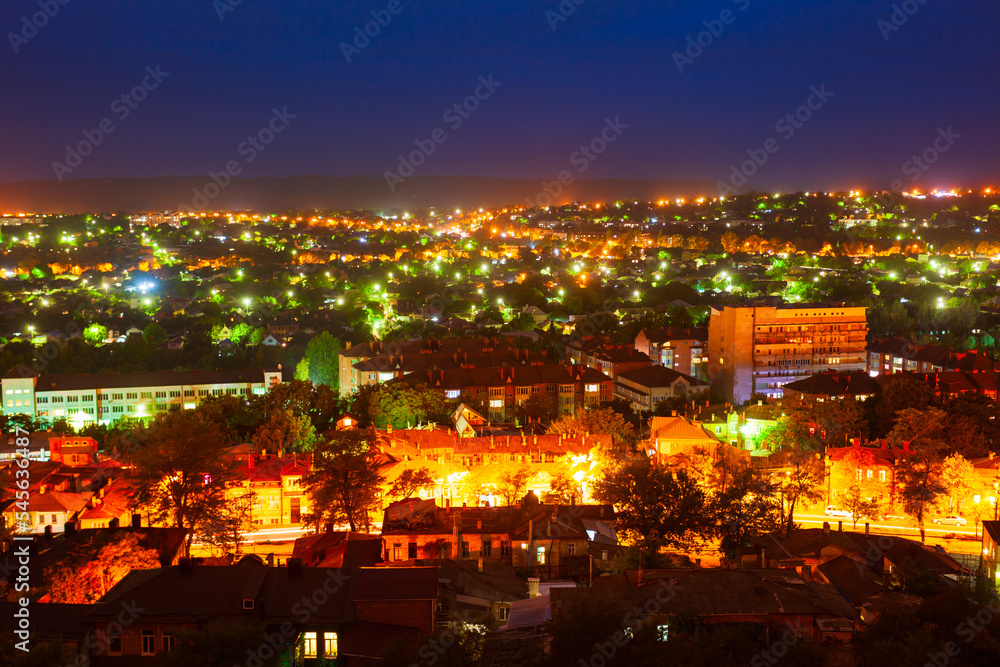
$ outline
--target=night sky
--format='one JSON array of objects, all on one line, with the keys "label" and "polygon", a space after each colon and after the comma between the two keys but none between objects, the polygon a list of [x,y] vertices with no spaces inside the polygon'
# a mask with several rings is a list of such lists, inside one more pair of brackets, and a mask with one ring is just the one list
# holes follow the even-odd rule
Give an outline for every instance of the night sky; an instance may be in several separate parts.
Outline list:
[{"label": "night sky", "polygon": [[[3,92],[0,181],[55,180],[53,161],[66,161],[66,144],[77,144],[107,117],[115,128],[66,178],[203,175],[238,160],[243,176],[381,175],[440,127],[446,138],[416,171],[420,175],[471,175],[548,180],[582,163],[575,150],[600,136],[608,118],[627,125],[579,177],[727,180],[732,169],[772,138],[779,147],[748,181],[748,187],[780,190],[887,186],[904,176],[904,162],[934,145],[940,127],[958,136],[921,177],[921,186],[995,185],[1000,137],[996,123],[1000,97],[1000,4],[968,0],[900,1],[893,30],[893,2],[870,0],[738,0],[631,2],[580,0],[552,0],[461,1],[183,0],[176,2],[45,0],[59,10],[31,39],[21,39],[22,18],[39,12],[39,0],[5,0],[0,13]],[[276,108],[296,116],[251,162],[241,142],[268,125]],[[808,101],[813,86],[833,92],[789,138],[775,123]],[[470,95],[489,77],[500,83],[458,127],[443,114]],[[356,28],[372,21],[372,11],[392,18],[348,63],[341,43],[353,43]],[[147,66],[169,74],[132,109],[114,101],[148,78]],[[707,46],[679,68],[677,57],[700,32]],[[709,40],[705,22],[721,33]]]}]

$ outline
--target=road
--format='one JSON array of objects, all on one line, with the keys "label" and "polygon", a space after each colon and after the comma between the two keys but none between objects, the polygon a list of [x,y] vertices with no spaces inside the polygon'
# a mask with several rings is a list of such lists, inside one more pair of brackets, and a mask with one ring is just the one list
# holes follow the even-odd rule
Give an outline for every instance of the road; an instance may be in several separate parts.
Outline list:
[{"label": "road", "polygon": [[[841,519],[837,517],[829,517],[824,514],[816,514],[796,513],[793,520],[805,526],[815,524],[822,526],[823,522],[829,522],[833,528],[837,527],[838,521],[843,520],[845,530],[850,530],[856,532],[864,532],[864,521],[859,519],[856,530],[851,519]],[[963,536],[978,539],[981,534],[969,526],[937,526],[929,519],[925,524],[925,530],[926,534]],[[911,520],[885,520],[870,524],[870,530],[884,533],[892,531],[908,531],[919,535],[919,529]]]}]

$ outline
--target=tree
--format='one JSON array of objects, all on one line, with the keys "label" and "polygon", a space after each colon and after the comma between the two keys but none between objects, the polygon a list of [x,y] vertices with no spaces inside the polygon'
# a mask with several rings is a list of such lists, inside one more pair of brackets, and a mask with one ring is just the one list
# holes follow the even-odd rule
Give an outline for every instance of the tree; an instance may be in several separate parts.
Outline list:
[{"label": "tree", "polygon": [[819,454],[801,449],[794,449],[778,454],[780,462],[784,464],[784,475],[779,476],[779,481],[788,509],[786,529],[786,537],[790,536],[793,526],[794,513],[796,504],[801,500],[807,502],[815,502],[823,498],[823,488],[825,480],[825,469]]},{"label": "tree", "polygon": [[940,450],[926,449],[907,456],[902,456],[897,460],[896,473],[897,486],[904,510],[915,518],[920,531],[921,541],[925,542],[924,515],[934,505],[940,495],[946,491],[946,487],[940,480],[941,467],[940,458]]},{"label": "tree", "polygon": [[244,535],[253,528],[252,518],[253,492],[248,490],[231,496],[218,512],[210,514],[198,526],[198,538],[201,543],[208,545],[214,555],[222,556],[229,553],[240,555],[242,548]]},{"label": "tree", "polygon": [[144,342],[151,347],[161,345],[166,339],[166,332],[162,326],[155,322],[150,322],[144,329],[142,335]]},{"label": "tree", "polygon": [[555,406],[551,400],[539,394],[532,394],[523,402],[517,405],[515,409],[515,418],[523,424],[531,422],[546,422],[551,420],[555,411]]},{"label": "tree", "polygon": [[134,569],[151,569],[161,567],[158,550],[141,546],[139,536],[133,533],[117,533],[111,540],[100,544],[96,538],[77,549],[73,548],[66,558],[46,569],[45,579],[53,603],[90,604],[96,601]]},{"label": "tree", "polygon": [[850,511],[854,529],[856,529],[859,518],[877,519],[881,508],[880,503],[868,496],[864,491],[861,483],[856,483],[849,486],[843,500],[842,505],[845,510]]},{"label": "tree", "polygon": [[528,483],[532,475],[530,470],[523,466],[512,473],[508,471],[503,474],[500,478],[497,488],[498,493],[503,497],[508,506],[512,506],[518,502],[525,494]]},{"label": "tree", "polygon": [[194,532],[199,526],[224,509],[226,505],[226,492],[235,482],[236,463],[225,458],[224,450],[227,444],[220,434],[219,427],[199,411],[176,411],[161,415],[153,425],[144,444],[134,454],[133,484],[136,490],[136,502],[150,514],[151,523],[165,521],[176,527],[188,529],[187,549],[189,553]]},{"label": "tree", "polygon": [[315,384],[323,384],[335,389],[339,387],[339,352],[343,346],[340,340],[331,335],[328,331],[323,331],[311,339],[307,346],[303,360],[306,364],[305,368],[308,374],[307,378]]},{"label": "tree", "polygon": [[761,535],[780,530],[783,524],[784,514],[778,484],[767,478],[750,466],[743,466],[734,472],[730,485],[712,499],[713,511],[717,518],[722,551],[731,552],[746,543],[749,537]]},{"label": "tree", "polygon": [[621,448],[630,448],[635,443],[637,438],[634,426],[626,421],[622,415],[609,408],[597,408],[575,416],[565,416],[551,422],[547,430],[548,434],[563,434],[573,437],[578,437],[587,433],[611,435],[614,446]]},{"label": "tree", "polygon": [[617,525],[634,543],[641,544],[646,552],[656,552],[662,546],[687,547],[698,537],[714,531],[714,519],[706,492],[683,470],[669,471],[653,463],[648,457],[638,456],[624,461],[617,466],[605,471],[605,475],[595,482],[594,494],[599,501],[615,505],[617,509]]},{"label": "tree", "polygon": [[105,342],[107,340],[109,333],[108,328],[102,325],[94,323],[86,328],[83,333],[84,340],[88,343],[95,346]]},{"label": "tree", "polygon": [[379,505],[383,476],[380,470],[379,455],[369,431],[341,431],[328,434],[314,447],[312,470],[303,477],[302,484],[312,494],[314,510],[311,520],[317,526],[329,521],[335,523],[346,521],[354,532],[361,523],[368,526],[370,522],[370,513]]},{"label": "tree", "polygon": [[952,454],[943,461],[941,469],[941,481],[944,485],[950,501],[950,510],[957,514],[961,514],[963,505],[969,508],[973,503],[974,496],[983,489],[974,466],[960,454]]},{"label": "tree", "polygon": [[253,443],[259,448],[275,452],[290,451],[310,451],[317,438],[316,432],[308,415],[304,414],[297,415],[289,408],[274,410],[265,422],[254,432]]},{"label": "tree", "polygon": [[414,497],[416,493],[423,489],[432,488],[435,486],[435,481],[426,467],[415,470],[409,468],[405,469],[393,483],[388,493],[389,497],[404,499]]},{"label": "tree", "polygon": [[384,427],[389,424],[398,429],[408,428],[448,413],[448,406],[441,391],[428,388],[422,384],[412,388],[406,383],[396,383],[377,385],[368,395],[368,408],[370,421],[377,427]]},{"label": "tree", "polygon": [[320,433],[332,428],[337,418],[345,411],[343,403],[336,392],[329,385],[315,384],[309,380],[295,380],[272,385],[265,394],[252,396],[248,406],[250,413],[261,416],[269,415],[278,410],[290,409],[294,415],[306,415],[315,429]]},{"label": "tree", "polygon": [[564,473],[560,472],[550,478],[549,491],[543,498],[543,502],[550,504],[575,504],[576,500],[582,497],[581,487],[579,483]]}]

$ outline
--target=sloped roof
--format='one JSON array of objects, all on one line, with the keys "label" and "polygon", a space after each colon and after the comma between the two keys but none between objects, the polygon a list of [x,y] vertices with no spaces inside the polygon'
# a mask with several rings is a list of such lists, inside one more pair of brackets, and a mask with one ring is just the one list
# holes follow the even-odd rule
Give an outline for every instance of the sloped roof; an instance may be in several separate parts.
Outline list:
[{"label": "sloped roof", "polygon": [[703,427],[680,417],[653,417],[651,424],[651,437],[655,439],[709,441],[714,443],[719,442],[705,431]]},{"label": "sloped roof", "polygon": [[690,376],[660,365],[654,365],[622,373],[618,374],[619,379],[623,379],[638,385],[649,388],[658,387],[669,387],[679,380],[684,382],[691,387],[707,387],[707,383]]},{"label": "sloped roof", "polygon": [[850,371],[846,372],[826,372],[813,375],[785,385],[785,389],[812,395],[831,396],[860,396],[876,394],[881,392],[881,386],[866,371]]}]

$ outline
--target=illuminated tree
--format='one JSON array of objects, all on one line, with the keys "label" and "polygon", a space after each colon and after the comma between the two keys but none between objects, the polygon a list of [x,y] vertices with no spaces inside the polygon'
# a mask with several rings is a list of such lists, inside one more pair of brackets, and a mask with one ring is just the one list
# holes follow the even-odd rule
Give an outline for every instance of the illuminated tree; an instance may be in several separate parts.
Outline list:
[{"label": "illuminated tree", "polygon": [[302,478],[302,484],[312,495],[315,510],[310,519],[312,523],[318,526],[328,522],[338,523],[346,521],[352,531],[356,531],[359,525],[370,526],[370,514],[380,506],[383,479],[378,451],[368,431],[341,431],[326,435],[314,448],[312,469]]},{"label": "illuminated tree", "polygon": [[512,473],[508,471],[503,474],[500,478],[497,485],[497,492],[504,498],[505,502],[508,506],[514,506],[525,494],[528,483],[532,476],[530,470],[526,467],[522,467]]},{"label": "illuminated tree", "polygon": [[606,469],[604,476],[595,482],[594,496],[602,502],[616,506],[617,528],[635,544],[641,545],[646,552],[656,552],[663,546],[682,548],[692,545],[696,540],[715,530],[715,519],[705,490],[683,470],[671,471],[654,464],[648,457],[642,456],[622,461],[617,467]]},{"label": "illuminated tree", "polygon": [[408,468],[402,471],[390,488],[387,495],[390,497],[404,499],[412,497],[421,490],[426,489],[432,489],[435,485],[435,481],[426,467],[415,470]]},{"label": "illuminated tree", "polygon": [[188,529],[187,551],[189,552],[195,529],[226,507],[226,491],[236,483],[236,463],[226,457],[224,449],[229,445],[221,436],[219,427],[205,415],[195,411],[186,410],[166,413],[157,418],[141,446],[133,454],[134,469],[133,478],[137,504],[148,512],[152,523],[166,522],[175,527]]},{"label": "illuminated tree", "polygon": [[133,533],[118,533],[112,540],[101,544],[96,539],[77,548],[71,548],[67,558],[46,569],[44,578],[51,597],[51,603],[89,604],[95,602],[130,572],[134,569],[150,569],[160,567],[159,552],[155,549],[141,547],[139,536]]}]

